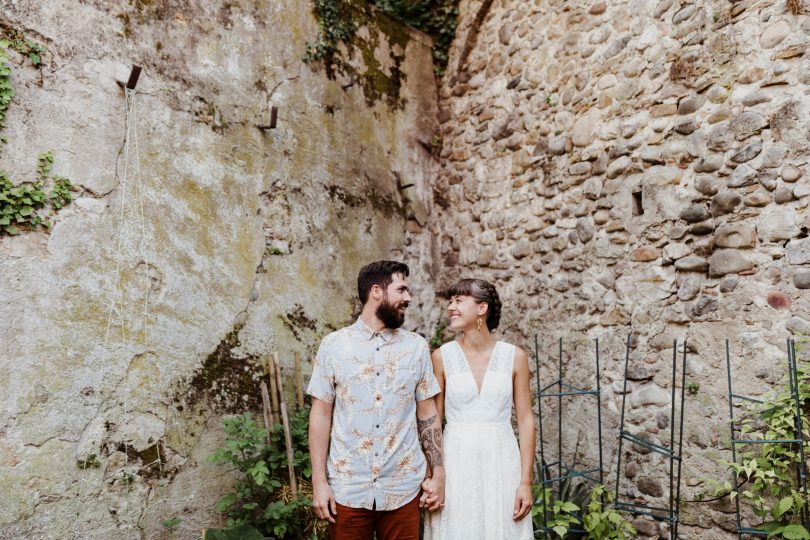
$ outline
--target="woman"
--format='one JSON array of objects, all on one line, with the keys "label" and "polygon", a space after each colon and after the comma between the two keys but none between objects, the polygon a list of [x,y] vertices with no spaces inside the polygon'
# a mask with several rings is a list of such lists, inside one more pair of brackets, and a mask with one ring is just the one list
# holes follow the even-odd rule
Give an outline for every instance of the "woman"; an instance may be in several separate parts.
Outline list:
[{"label": "woman", "polygon": [[[533,538],[532,521],[529,515],[533,501],[531,488],[535,441],[534,419],[531,404],[527,355],[522,349],[494,338],[491,333],[499,324],[501,304],[496,288],[485,280],[463,279],[450,288],[448,312],[451,331],[464,333],[460,339],[447,343],[432,354],[434,370],[442,391],[437,397],[438,415],[447,414],[443,440],[446,479],[444,508],[426,515],[424,540],[528,540]],[[511,423],[512,403],[517,413],[520,448],[516,441]]]}]

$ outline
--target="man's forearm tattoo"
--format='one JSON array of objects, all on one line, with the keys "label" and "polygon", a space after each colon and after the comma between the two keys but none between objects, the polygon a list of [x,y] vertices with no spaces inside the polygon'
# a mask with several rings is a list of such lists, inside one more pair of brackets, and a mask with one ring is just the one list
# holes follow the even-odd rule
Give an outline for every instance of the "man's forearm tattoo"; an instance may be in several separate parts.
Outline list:
[{"label": "man's forearm tattoo", "polygon": [[437,422],[437,414],[425,420],[417,419],[417,424],[419,436],[425,455],[431,468],[443,466],[442,443],[442,435],[440,426],[434,426]]}]

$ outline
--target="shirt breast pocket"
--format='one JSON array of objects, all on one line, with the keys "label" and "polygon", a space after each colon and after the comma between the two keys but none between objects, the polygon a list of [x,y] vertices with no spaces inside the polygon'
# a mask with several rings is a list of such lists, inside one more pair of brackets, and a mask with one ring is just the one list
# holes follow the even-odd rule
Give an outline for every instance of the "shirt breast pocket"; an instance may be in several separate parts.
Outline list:
[{"label": "shirt breast pocket", "polygon": [[394,378],[394,392],[400,395],[409,395],[414,393],[417,381],[417,377],[415,369],[411,366],[398,366]]}]

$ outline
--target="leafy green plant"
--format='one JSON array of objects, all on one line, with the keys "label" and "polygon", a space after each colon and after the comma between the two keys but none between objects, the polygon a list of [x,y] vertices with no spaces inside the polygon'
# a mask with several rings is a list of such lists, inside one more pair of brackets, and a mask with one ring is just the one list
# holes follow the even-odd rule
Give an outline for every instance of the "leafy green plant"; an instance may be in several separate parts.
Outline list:
[{"label": "leafy green plant", "polygon": [[226,529],[211,529],[204,531],[203,540],[264,540],[265,536],[254,527],[247,524],[244,524]]},{"label": "leafy green plant", "polygon": [[613,502],[613,494],[609,492],[601,485],[595,485],[591,491],[589,504],[583,518],[583,527],[587,534],[587,539],[612,540],[628,540],[636,536],[636,530],[628,520],[614,508],[608,505]]},{"label": "leafy green plant", "polygon": [[686,384],[686,389],[688,393],[692,395],[696,395],[699,391],[700,387],[699,383],[694,382],[690,382]]},{"label": "leafy green plant", "polygon": [[43,45],[27,37],[24,32],[8,26],[0,26],[0,36],[8,45],[8,47],[27,57],[34,67],[40,68],[43,63],[43,58],[47,52],[47,48]]},{"label": "leafy green plant", "polygon": [[[19,227],[35,227],[41,225],[50,228],[50,222],[47,216],[51,215],[72,201],[70,180],[63,177],[50,177],[54,159],[53,150],[38,155],[37,181],[15,185],[9,178],[5,171],[0,170],[0,225],[2,233],[13,235],[19,234]],[[13,97],[13,90],[11,84],[11,70],[6,52],[9,47],[9,40],[0,40],[0,130],[4,127],[7,110]],[[44,216],[40,213],[48,204],[52,205],[50,212]],[[50,180],[54,181],[49,192],[44,191],[45,185]],[[1,142],[7,142],[4,137]]]},{"label": "leafy green plant", "polygon": [[328,65],[333,58],[340,42],[348,42],[355,33],[357,25],[350,11],[342,0],[313,0],[315,14],[319,24],[320,32],[317,40],[312,43],[307,43],[306,53],[304,57],[305,62],[325,61]]},{"label": "leafy green plant", "polygon": [[7,234],[14,235],[19,234],[18,226],[26,225],[34,227],[43,223],[43,218],[39,215],[38,210],[45,207],[46,196],[41,183],[30,183],[14,186],[4,171],[0,171],[0,225]]},{"label": "leafy green plant", "polygon": [[100,468],[101,464],[96,455],[97,454],[90,454],[83,459],[77,459],[76,463],[77,467],[81,469],[96,468]]},{"label": "leafy green plant", "polygon": [[[541,539],[558,538],[566,540],[630,540],[636,533],[634,527],[624,516],[611,506],[613,495],[600,484],[594,484],[569,477],[559,482],[556,490],[536,483],[533,487],[535,500],[532,510],[534,528]],[[542,470],[542,478],[548,482],[548,468],[543,463]]]},{"label": "leafy green plant", "polygon": [[436,72],[441,73],[448,64],[448,52],[456,33],[458,18],[458,0],[372,0],[384,12],[430,35],[434,39],[433,56]]},{"label": "leafy green plant", "polygon": [[53,151],[49,149],[49,151],[41,153],[38,157],[37,174],[40,180],[46,180],[50,175],[52,170],[54,158]]},{"label": "leafy green plant", "polygon": [[440,320],[435,329],[433,337],[430,338],[429,344],[432,351],[438,348],[447,341],[445,335],[446,325]]},{"label": "leafy green plant", "polygon": [[180,518],[174,517],[173,518],[165,520],[161,522],[164,527],[169,531],[169,537],[173,539],[174,530],[181,522]]},{"label": "leafy green plant", "polygon": [[8,62],[8,58],[6,52],[10,43],[5,40],[0,40],[0,130],[5,126],[5,120],[6,112],[14,95],[11,83],[11,69]]},{"label": "leafy green plant", "polygon": [[[807,503],[796,480],[799,467],[803,466],[800,462],[800,451],[798,443],[777,443],[765,442],[750,445],[738,454],[737,463],[723,462],[733,474],[739,488],[740,498],[746,502],[752,511],[761,521],[756,527],[769,532],[769,537],[810,540],[810,532],[799,523],[802,510]],[[774,390],[770,398],[747,409],[738,423],[741,438],[760,441],[773,440],[791,440],[796,438],[796,397],[791,393],[788,375],[779,388]],[[805,441],[810,441],[810,369],[799,361],[797,368],[798,398]],[[730,482],[716,483],[714,495],[728,494],[733,498],[736,494],[731,488]],[[804,454],[810,456],[810,442],[804,442]]]},{"label": "leafy green plant", "polygon": [[308,409],[304,408],[290,415],[290,427],[293,444],[293,461],[300,492],[293,498],[290,487],[287,452],[284,443],[283,427],[277,424],[269,431],[270,443],[267,442],[268,430],[259,427],[250,413],[223,421],[226,438],[224,445],[209,457],[212,462],[228,464],[241,473],[234,490],[221,498],[217,505],[217,511],[227,514],[227,529],[222,530],[223,534],[238,528],[247,531],[249,526],[265,536],[271,536],[280,540],[298,538],[303,534],[312,534],[319,525],[311,508],[311,472],[307,441]]},{"label": "leafy green plant", "polygon": [[[553,531],[559,538],[574,539],[582,538],[582,534],[572,531],[581,521],[581,511],[584,506],[576,504],[567,498],[564,492],[566,488],[560,487],[560,496],[556,496],[552,488],[534,484],[533,489],[535,500],[532,513],[535,529],[541,531],[541,538],[548,538],[552,536],[545,529]],[[586,491],[584,483],[576,484],[576,490],[584,495]]]},{"label": "leafy green plant", "polygon": [[[72,185],[69,179],[59,176],[49,177],[53,161],[53,152],[49,151],[40,155],[38,159],[38,181],[15,186],[4,171],[0,171],[0,226],[4,232],[10,235],[20,234],[19,226],[34,227],[41,225],[50,228],[51,224],[48,218],[73,200],[71,192]],[[47,181],[53,181],[49,193],[44,190]],[[43,215],[43,211],[49,204],[51,210]]]},{"label": "leafy green plant", "polygon": [[[441,73],[447,65],[449,48],[455,36],[458,18],[458,0],[369,0],[383,12],[430,35],[434,40],[433,57],[437,72]],[[357,29],[357,22],[353,16],[350,0],[313,0],[313,10],[318,22],[320,31],[317,41],[307,44],[307,50],[304,58],[305,62],[325,61],[329,64],[337,51],[339,42],[349,42]]]}]

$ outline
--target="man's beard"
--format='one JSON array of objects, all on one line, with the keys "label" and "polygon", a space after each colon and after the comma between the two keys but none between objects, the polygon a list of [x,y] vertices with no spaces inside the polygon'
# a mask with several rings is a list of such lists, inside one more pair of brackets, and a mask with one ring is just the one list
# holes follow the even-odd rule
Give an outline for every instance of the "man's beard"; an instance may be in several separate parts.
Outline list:
[{"label": "man's beard", "polygon": [[407,302],[402,302],[397,305],[390,304],[386,296],[376,310],[375,314],[379,320],[383,322],[386,328],[395,329],[400,328],[404,322],[405,314],[399,310],[399,307],[403,307],[407,308],[408,304]]}]

